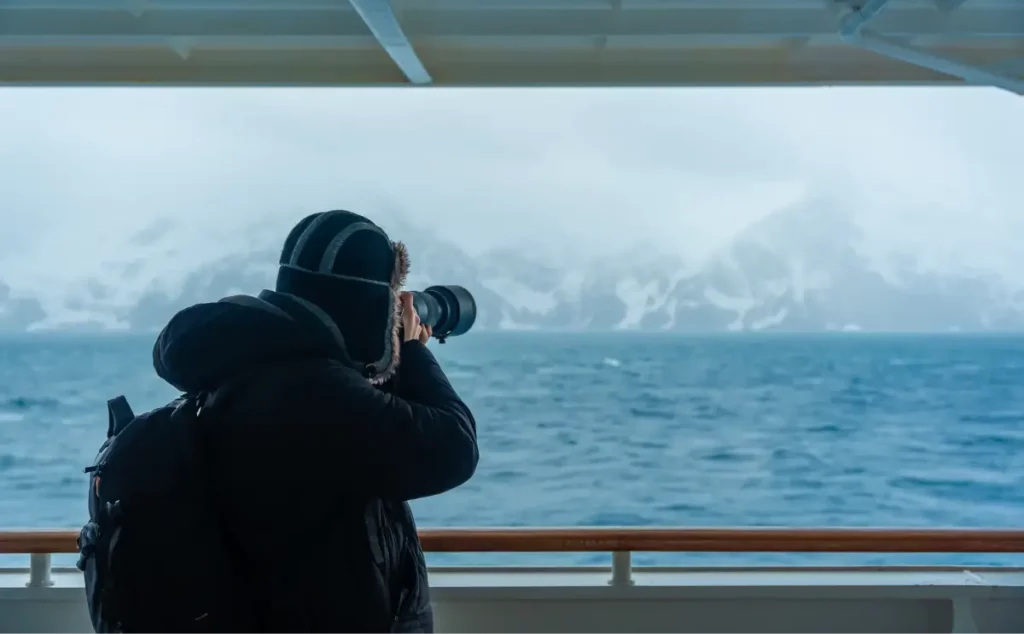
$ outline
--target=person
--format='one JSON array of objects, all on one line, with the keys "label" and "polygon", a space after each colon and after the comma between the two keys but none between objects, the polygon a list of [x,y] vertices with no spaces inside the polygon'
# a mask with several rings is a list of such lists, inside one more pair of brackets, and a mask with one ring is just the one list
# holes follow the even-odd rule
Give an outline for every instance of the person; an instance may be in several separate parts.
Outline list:
[{"label": "person", "polygon": [[466,482],[475,472],[479,455],[474,416],[455,391],[426,345],[432,330],[420,323],[408,294],[400,292],[410,265],[406,249],[367,218],[345,211],[329,211],[304,217],[287,236],[280,258],[276,290],[192,306],[174,316],[159,336],[153,352],[157,374],[183,393],[212,392],[232,380],[239,385],[218,398],[218,417],[208,432],[211,495],[217,500],[221,523],[255,608],[254,629],[271,632],[432,632],[433,628],[425,562],[409,501],[446,492]]}]

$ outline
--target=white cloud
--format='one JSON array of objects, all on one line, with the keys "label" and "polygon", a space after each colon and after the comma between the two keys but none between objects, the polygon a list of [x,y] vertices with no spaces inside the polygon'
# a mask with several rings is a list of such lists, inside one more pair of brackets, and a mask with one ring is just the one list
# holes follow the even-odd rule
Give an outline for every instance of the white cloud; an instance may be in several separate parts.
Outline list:
[{"label": "white cloud", "polygon": [[[643,239],[696,256],[706,253],[754,220],[805,195],[841,200],[857,209],[875,250],[910,249],[926,263],[977,266],[1024,278],[1024,251],[1017,243],[1024,227],[1024,100],[989,89],[480,90],[206,89],[148,89],[0,89],[0,278],[17,287],[69,286],[88,278],[110,276],[110,262],[150,257],[150,267],[173,274],[240,238],[234,227],[268,216],[283,230],[308,212],[341,207],[363,212],[388,203],[432,224],[471,251],[496,245],[525,243],[556,250],[568,235],[575,250],[604,252]],[[175,218],[172,254],[130,244],[128,238],[161,217]]]}]

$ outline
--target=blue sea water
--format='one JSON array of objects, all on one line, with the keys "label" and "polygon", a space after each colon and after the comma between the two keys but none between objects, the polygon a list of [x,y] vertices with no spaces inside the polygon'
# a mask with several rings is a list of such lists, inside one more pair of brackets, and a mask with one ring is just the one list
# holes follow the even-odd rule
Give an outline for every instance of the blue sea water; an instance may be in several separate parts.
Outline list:
[{"label": "blue sea water", "polygon": [[[819,335],[731,335],[472,333],[443,345],[431,344],[455,386],[474,409],[479,425],[481,462],[475,479],[454,492],[414,503],[420,526],[856,526],[1021,527],[1024,523],[1024,338],[973,336]],[[85,511],[85,467],[106,434],[105,400],[124,392],[138,412],[162,404],[177,394],[154,375],[151,364],[152,336],[43,336],[0,339],[0,527],[81,527]],[[1020,565],[1024,558],[1012,555],[910,555],[663,554],[637,556],[639,563],[826,564],[930,563]],[[466,554],[429,557],[433,563],[605,563],[607,554],[528,555]]]}]

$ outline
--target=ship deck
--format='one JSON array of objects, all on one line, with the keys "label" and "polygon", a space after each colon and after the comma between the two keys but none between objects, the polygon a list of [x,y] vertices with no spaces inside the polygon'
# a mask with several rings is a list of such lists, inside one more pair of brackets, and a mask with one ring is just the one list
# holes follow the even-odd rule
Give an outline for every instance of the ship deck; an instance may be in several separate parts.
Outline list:
[{"label": "ship deck", "polygon": [[[991,632],[1024,631],[1024,569],[1007,567],[741,568],[633,567],[633,552],[864,552],[1024,553],[1024,531],[995,530],[777,529],[529,529],[483,530],[422,530],[424,549],[435,552],[608,552],[610,565],[585,567],[443,567],[429,570],[438,632],[662,632]],[[0,632],[78,632],[91,630],[79,571],[50,568],[51,554],[75,552],[75,533],[66,531],[0,533],[0,554],[25,553],[32,555],[29,569],[0,569]]]}]

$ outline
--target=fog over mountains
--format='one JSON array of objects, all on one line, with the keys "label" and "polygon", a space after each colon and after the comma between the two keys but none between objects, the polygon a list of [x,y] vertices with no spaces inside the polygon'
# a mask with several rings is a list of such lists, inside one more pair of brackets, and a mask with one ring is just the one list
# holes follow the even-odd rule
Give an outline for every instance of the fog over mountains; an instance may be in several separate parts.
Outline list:
[{"label": "fog over mountains", "polygon": [[[1024,329],[1024,293],[1009,288],[1001,277],[964,272],[942,274],[920,270],[911,258],[866,256],[861,246],[862,234],[851,217],[825,201],[811,200],[775,213],[747,228],[711,257],[696,263],[685,255],[641,245],[584,262],[569,263],[522,248],[504,248],[472,257],[439,234],[397,214],[373,215],[393,237],[407,242],[412,259],[410,289],[437,283],[463,284],[475,294],[480,307],[477,329],[664,330],[687,332],[750,331],[1003,331]],[[173,221],[159,221],[133,239],[138,249],[137,261],[125,263],[106,280],[92,279],[60,301],[61,319],[53,319],[53,299],[42,301],[25,288],[15,292],[0,279],[0,330],[119,330],[150,331],[159,329],[174,312],[190,304],[271,287],[283,234],[255,221],[234,249],[218,254],[173,279],[157,277],[149,259],[173,257],[177,250],[169,243]]]}]

